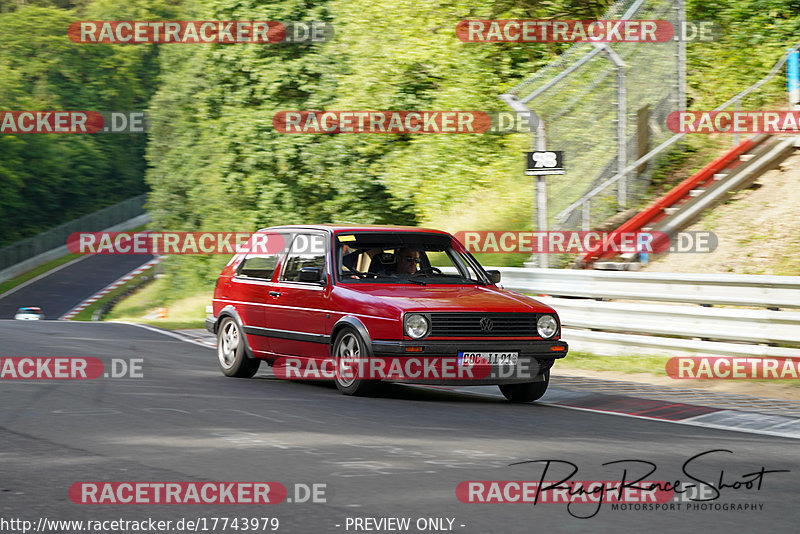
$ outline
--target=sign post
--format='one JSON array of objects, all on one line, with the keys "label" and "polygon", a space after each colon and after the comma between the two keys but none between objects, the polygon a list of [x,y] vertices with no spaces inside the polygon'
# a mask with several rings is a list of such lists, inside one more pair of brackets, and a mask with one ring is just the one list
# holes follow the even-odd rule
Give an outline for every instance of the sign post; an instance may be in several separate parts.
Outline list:
[{"label": "sign post", "polygon": [[[508,94],[503,94],[498,97],[511,107],[515,112],[525,114],[529,119],[528,124],[530,128],[530,132],[535,138],[532,142],[533,148],[537,151],[545,152],[546,146],[545,126],[544,123],[535,112],[528,108],[525,102],[518,100],[516,95]],[[547,232],[547,208],[546,175],[537,175],[536,186],[536,230],[540,232]],[[538,254],[538,263],[539,267],[548,268],[548,256],[544,253]]]},{"label": "sign post", "polygon": [[539,150],[527,152],[527,164],[525,174],[537,176],[556,175],[561,175],[565,174],[565,170],[563,166],[563,151],[554,151]]},{"label": "sign post", "polygon": [[[547,231],[547,188],[546,179],[547,175],[553,175],[566,174],[563,165],[563,151],[546,151],[544,121],[540,121],[537,129],[536,144],[537,150],[526,152],[527,160],[525,174],[536,177],[537,230],[541,232]],[[542,250],[539,254],[539,266],[543,268],[549,267],[547,253]]]}]

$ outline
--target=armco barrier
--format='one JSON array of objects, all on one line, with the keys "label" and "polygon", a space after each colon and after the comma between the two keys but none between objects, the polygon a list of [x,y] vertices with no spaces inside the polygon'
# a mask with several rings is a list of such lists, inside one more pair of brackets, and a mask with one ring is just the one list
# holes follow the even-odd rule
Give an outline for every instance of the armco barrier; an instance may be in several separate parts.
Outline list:
[{"label": "armco barrier", "polygon": [[750,344],[722,342],[632,334],[563,328],[561,338],[569,343],[571,351],[586,352],[599,355],[653,355],[676,356],[708,355],[749,357],[800,358],[800,349]]},{"label": "armco barrier", "polygon": [[686,305],[649,304],[625,302],[607,302],[590,299],[571,299],[552,297],[538,297],[540,301],[556,309],[563,324],[571,328],[593,329],[608,332],[631,333],[651,335],[698,338],[705,340],[731,341],[758,344],[776,344],[800,347],[800,312],[786,311],[775,311],[764,309],[714,308]]},{"label": "armco barrier", "polygon": [[[557,311],[563,324],[562,337],[574,351],[611,355],[637,354],[759,356],[800,358],[800,311],[778,311],[774,308],[800,308],[800,277],[756,275],[655,273],[558,269],[515,268],[499,268],[502,274],[501,286],[534,296]],[[707,307],[714,305],[750,306],[757,309]]]},{"label": "armco barrier", "polygon": [[0,271],[41,254],[65,245],[68,237],[71,233],[85,231],[99,231],[113,226],[141,215],[145,213],[146,194],[142,194],[55,227],[36,236],[0,248]]},{"label": "armco barrier", "polygon": [[658,273],[627,271],[521,268],[499,268],[502,273],[501,285],[505,288],[538,295],[583,297],[602,299],[658,301],[710,305],[726,305],[768,308],[800,308],[800,276]]}]

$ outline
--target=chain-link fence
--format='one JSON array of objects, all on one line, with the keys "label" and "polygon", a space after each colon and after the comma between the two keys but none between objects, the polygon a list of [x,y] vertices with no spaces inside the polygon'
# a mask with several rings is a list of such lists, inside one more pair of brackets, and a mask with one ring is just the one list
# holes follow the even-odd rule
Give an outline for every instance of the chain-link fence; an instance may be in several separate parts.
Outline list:
[{"label": "chain-link fence", "polygon": [[[564,151],[566,175],[548,177],[548,229],[589,229],[645,196],[657,158],[652,159],[577,207],[564,211],[601,183],[607,180],[673,135],[665,126],[668,113],[685,108],[685,44],[673,39],[663,43],[623,42],[596,44],[583,43],[572,46],[555,62],[542,69],[509,91],[544,121],[547,149]],[[622,0],[611,7],[602,19],[666,20],[672,25],[677,35],[684,17],[684,0]]]},{"label": "chain-link fence", "polygon": [[112,226],[146,213],[144,207],[147,194],[142,194],[53,228],[38,235],[12,244],[0,249],[0,270],[66,244],[67,238],[71,233],[86,231],[98,231]]}]

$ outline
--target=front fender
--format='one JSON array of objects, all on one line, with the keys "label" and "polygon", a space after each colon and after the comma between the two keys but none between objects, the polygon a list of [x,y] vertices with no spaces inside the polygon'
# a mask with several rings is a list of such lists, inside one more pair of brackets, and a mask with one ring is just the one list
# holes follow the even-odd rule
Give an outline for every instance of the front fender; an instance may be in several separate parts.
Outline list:
[{"label": "front fender", "polygon": [[364,342],[368,357],[373,357],[372,339],[366,327],[358,318],[351,316],[345,316],[336,322],[333,327],[331,333],[331,354],[336,337],[341,329],[348,326],[352,328],[358,332]]}]

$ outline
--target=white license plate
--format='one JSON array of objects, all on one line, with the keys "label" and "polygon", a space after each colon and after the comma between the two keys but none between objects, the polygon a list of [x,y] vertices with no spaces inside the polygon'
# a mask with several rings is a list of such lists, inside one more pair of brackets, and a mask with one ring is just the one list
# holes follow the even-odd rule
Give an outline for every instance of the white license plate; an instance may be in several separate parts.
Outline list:
[{"label": "white license plate", "polygon": [[490,364],[493,365],[516,365],[518,357],[518,352],[458,352],[458,364],[461,366],[484,365]]}]

